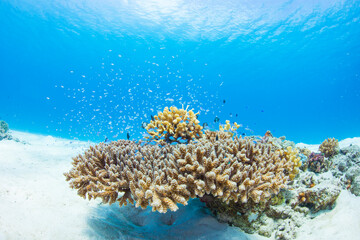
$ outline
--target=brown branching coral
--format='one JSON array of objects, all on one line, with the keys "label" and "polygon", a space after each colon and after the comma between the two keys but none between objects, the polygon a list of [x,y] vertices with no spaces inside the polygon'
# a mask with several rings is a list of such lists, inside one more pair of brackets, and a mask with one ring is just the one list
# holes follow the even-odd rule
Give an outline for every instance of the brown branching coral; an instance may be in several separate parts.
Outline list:
[{"label": "brown branching coral", "polygon": [[183,109],[179,109],[173,106],[169,109],[167,106],[164,111],[153,117],[153,119],[145,128],[148,132],[152,139],[156,141],[161,141],[165,140],[167,143],[176,142],[181,143],[179,139],[185,140],[187,143],[193,139],[197,139],[202,137],[202,126],[200,126],[197,117],[198,113],[195,113],[191,110]]},{"label": "brown branching coral", "polygon": [[220,131],[211,131],[207,130],[206,132],[205,130],[204,138],[211,141],[212,142],[219,141],[217,140],[222,140],[231,139],[232,138],[232,134],[230,132]]},{"label": "brown branching coral", "polygon": [[324,153],[325,157],[330,157],[335,155],[338,151],[339,144],[337,139],[333,138],[329,138],[322,142],[322,143],[319,147],[319,151],[323,153]]},{"label": "brown branching coral", "polygon": [[74,158],[73,169],[65,175],[71,187],[77,189],[80,196],[90,199],[95,198],[101,198],[103,202],[111,204],[118,201],[120,206],[136,202],[136,206],[144,208],[151,206],[154,211],[165,212],[169,209],[174,212],[178,209],[177,202],[186,205],[189,198],[201,197],[206,194],[211,195],[228,203],[230,201],[246,203],[250,200],[256,203],[267,201],[273,194],[277,194],[281,188],[285,187],[295,164],[287,158],[282,156],[267,145],[254,143],[250,140],[236,137],[233,139],[224,133],[216,132],[214,137],[214,132],[206,132],[204,137],[195,142],[187,144],[167,145],[162,146],[130,141],[121,140],[107,145],[103,143],[89,149],[85,153]]},{"label": "brown branching coral", "polygon": [[154,211],[165,212],[168,208],[173,211],[177,210],[176,202],[186,204],[189,197],[189,193],[178,177],[178,171],[175,163],[168,156],[172,150],[170,146],[161,147],[157,145],[144,145],[130,141],[120,140],[106,145],[103,143],[91,148],[82,155],[73,158],[73,163],[74,167],[69,173],[65,173],[66,178],[70,183],[71,187],[77,189],[80,196],[90,199],[95,198],[102,198],[103,202],[111,204],[118,200],[120,206],[127,205],[127,201],[133,205],[136,200],[136,206],[144,208],[151,204]]}]

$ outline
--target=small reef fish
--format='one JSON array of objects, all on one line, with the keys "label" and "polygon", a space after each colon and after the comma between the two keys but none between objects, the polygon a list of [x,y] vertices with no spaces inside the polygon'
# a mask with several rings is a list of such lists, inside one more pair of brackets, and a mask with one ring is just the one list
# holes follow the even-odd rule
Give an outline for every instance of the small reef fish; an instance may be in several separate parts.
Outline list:
[{"label": "small reef fish", "polygon": [[220,119],[219,117],[215,117],[214,122],[217,123],[221,120]]},{"label": "small reef fish", "polygon": [[155,121],[154,116],[152,114],[151,117],[152,121]]},{"label": "small reef fish", "polygon": [[225,98],[223,101],[223,104],[227,103],[226,102]]},{"label": "small reef fish", "polygon": [[238,114],[236,114],[236,117],[238,117]]},{"label": "small reef fish", "polygon": [[208,125],[208,123],[206,122],[203,123],[203,128],[207,127]]},{"label": "small reef fish", "polygon": [[250,131],[252,134],[253,130],[247,127],[245,129],[246,131]]},{"label": "small reef fish", "polygon": [[130,137],[130,134],[128,132],[127,134],[127,138],[129,141]]},{"label": "small reef fish", "polygon": [[146,122],[142,122],[141,126],[144,130],[146,128],[147,124]]}]

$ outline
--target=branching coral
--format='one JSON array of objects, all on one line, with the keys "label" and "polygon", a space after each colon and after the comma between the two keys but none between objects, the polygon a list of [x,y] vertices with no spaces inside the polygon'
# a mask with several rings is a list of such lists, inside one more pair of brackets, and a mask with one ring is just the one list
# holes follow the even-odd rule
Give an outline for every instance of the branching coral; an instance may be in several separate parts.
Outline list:
[{"label": "branching coral", "polygon": [[331,157],[335,155],[338,151],[339,144],[337,139],[333,138],[329,138],[322,142],[322,143],[319,147],[319,151],[323,153],[324,153],[325,157]]},{"label": "branching coral", "polygon": [[219,130],[222,132],[227,132],[231,134],[231,136],[233,136],[235,132],[236,134],[237,129],[241,127],[241,125],[240,125],[235,122],[231,125],[229,120],[226,120],[226,123],[223,125],[220,124],[219,126]]},{"label": "branching coral", "polygon": [[170,108],[166,107],[163,112],[159,112],[154,118],[146,127],[146,129],[153,140],[157,141],[161,141],[165,140],[167,143],[176,142],[181,143],[179,139],[185,140],[188,144],[192,139],[196,139],[202,137],[202,128],[199,124],[197,117],[198,113],[195,113],[191,110],[183,109],[179,109],[174,106]]},{"label": "branching coral", "polygon": [[293,168],[291,172],[289,172],[289,176],[292,181],[298,173],[299,172],[299,168],[302,164],[301,159],[298,155],[298,151],[297,149],[293,149],[291,148],[293,147],[289,146],[285,149],[278,149],[277,151],[279,152],[280,156],[284,157],[287,161],[290,161],[294,163]]},{"label": "branching coral", "polygon": [[200,197],[209,194],[228,203],[232,201],[246,203],[250,200],[256,203],[268,201],[272,194],[277,194],[281,188],[285,188],[289,178],[289,174],[293,172],[296,166],[295,161],[285,153],[281,154],[270,146],[263,144],[255,144],[250,139],[233,138],[225,133],[215,132],[215,140],[213,132],[207,131],[204,137],[195,142],[187,144],[167,145],[161,146],[122,140],[108,144],[101,143],[89,149],[83,154],[74,158],[73,169],[65,175],[71,187],[77,189],[80,196],[90,199],[99,197],[106,203],[119,202],[120,206],[136,202],[136,206],[144,208],[151,206],[154,211],[165,212],[169,209],[174,212],[178,209],[177,202],[186,205],[189,198]]}]

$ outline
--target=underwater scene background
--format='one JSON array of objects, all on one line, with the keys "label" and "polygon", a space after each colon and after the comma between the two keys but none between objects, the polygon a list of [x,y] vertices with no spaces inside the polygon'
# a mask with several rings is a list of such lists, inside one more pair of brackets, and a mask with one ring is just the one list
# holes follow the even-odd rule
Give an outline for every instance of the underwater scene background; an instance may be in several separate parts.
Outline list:
[{"label": "underwater scene background", "polygon": [[215,1],[169,0],[52,0],[0,0],[0,240],[49,239],[174,239],[227,239],[231,240],[296,239],[358,239],[360,234],[360,83],[360,1],[238,0]]},{"label": "underwater scene background", "polygon": [[[218,125],[226,120],[235,121],[244,125],[237,131],[250,135],[262,135],[269,129],[276,136],[284,135],[296,142],[319,143],[327,137],[342,139],[360,135],[360,83],[360,10],[359,1],[300,1],[296,0],[258,1],[189,1],[185,0],[167,1],[160,0],[144,1],[129,0],[119,1],[39,1],[24,0],[16,1],[0,0],[0,75],[1,83],[0,106],[0,118],[8,122],[12,129],[82,140],[102,141],[107,137],[112,140],[125,138],[128,132],[131,139],[138,139],[145,131],[141,127],[143,122],[147,122],[166,106],[189,106],[200,113],[199,119],[201,123],[208,123],[210,129],[218,129]],[[221,121],[214,121],[217,116]]]}]

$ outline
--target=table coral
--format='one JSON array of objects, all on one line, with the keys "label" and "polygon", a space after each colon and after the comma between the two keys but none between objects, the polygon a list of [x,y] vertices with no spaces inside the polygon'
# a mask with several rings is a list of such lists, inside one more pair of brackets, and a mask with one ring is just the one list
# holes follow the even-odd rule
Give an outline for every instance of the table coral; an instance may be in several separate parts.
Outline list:
[{"label": "table coral", "polygon": [[70,187],[77,189],[80,196],[90,199],[95,198],[101,198],[104,203],[110,203],[119,202],[120,206],[130,203],[143,208],[151,206],[153,210],[164,213],[169,209],[174,212],[178,209],[177,202],[186,205],[189,198],[201,197],[206,194],[211,195],[227,203],[231,201],[245,203],[249,201],[256,203],[268,201],[273,194],[277,194],[281,188],[285,188],[289,180],[289,174],[293,172],[296,165],[285,153],[281,155],[270,146],[263,144],[256,144],[249,139],[226,136],[217,131],[215,135],[223,137],[212,138],[213,133],[207,133],[195,143],[173,145],[167,144],[163,146],[125,140],[121,140],[107,144],[101,143],[89,149],[83,154],[73,158],[73,168],[65,174],[66,180],[70,182]]},{"label": "table coral", "polygon": [[158,142],[164,140],[168,143],[174,142],[181,143],[180,139],[185,140],[188,144],[192,139],[196,139],[202,137],[202,126],[199,125],[199,121],[197,119],[197,115],[200,113],[195,113],[191,110],[183,109],[184,108],[179,109],[173,106],[169,109],[167,106],[163,112],[159,112],[158,115],[154,116],[153,119],[145,128],[148,132],[150,136],[150,138]]},{"label": "table coral", "polygon": [[330,157],[335,156],[333,155],[337,154],[339,146],[338,140],[334,138],[328,138],[324,142],[323,141],[319,147],[319,151],[323,153],[327,158]]}]

